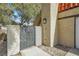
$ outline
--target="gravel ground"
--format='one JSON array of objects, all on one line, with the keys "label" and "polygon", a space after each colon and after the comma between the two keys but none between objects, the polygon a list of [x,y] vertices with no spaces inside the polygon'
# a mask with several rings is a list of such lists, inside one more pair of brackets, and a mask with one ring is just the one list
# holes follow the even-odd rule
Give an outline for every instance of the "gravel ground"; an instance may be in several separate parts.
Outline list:
[{"label": "gravel ground", "polygon": [[5,40],[4,42],[1,46],[0,44],[0,56],[7,56],[7,42]]},{"label": "gravel ground", "polygon": [[[65,56],[68,52],[68,50],[69,52],[71,48],[61,46],[49,47],[45,46],[41,45],[43,46],[39,46],[39,48],[51,55],[54,56]],[[19,53],[14,56],[22,56],[21,53]]]},{"label": "gravel ground", "polygon": [[20,52],[15,55],[12,56],[22,56]]},{"label": "gravel ground", "polygon": [[[43,46],[39,46],[39,48],[51,55],[54,56],[65,56],[68,52],[68,50],[69,52],[71,48],[61,46],[49,47],[45,46],[41,45]],[[14,56],[22,56],[21,53],[19,53]]]},{"label": "gravel ground", "polygon": [[53,56],[65,56],[71,48],[60,46],[51,47],[43,46],[44,45],[38,47],[40,48],[46,52]]},{"label": "gravel ground", "polygon": [[66,56],[79,56],[79,49],[71,48],[73,49],[70,49],[68,53],[67,52]]}]

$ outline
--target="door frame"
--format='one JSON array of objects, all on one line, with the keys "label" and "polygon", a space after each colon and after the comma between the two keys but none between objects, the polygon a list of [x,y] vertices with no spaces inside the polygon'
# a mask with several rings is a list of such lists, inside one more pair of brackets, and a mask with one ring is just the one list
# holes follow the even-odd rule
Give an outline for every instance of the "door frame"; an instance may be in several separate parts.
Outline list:
[{"label": "door frame", "polygon": [[76,46],[76,18],[79,17],[79,15],[76,15],[74,18],[74,48],[78,48]]},{"label": "door frame", "polygon": [[78,16],[75,16],[74,19],[74,48],[76,48],[76,17]]}]

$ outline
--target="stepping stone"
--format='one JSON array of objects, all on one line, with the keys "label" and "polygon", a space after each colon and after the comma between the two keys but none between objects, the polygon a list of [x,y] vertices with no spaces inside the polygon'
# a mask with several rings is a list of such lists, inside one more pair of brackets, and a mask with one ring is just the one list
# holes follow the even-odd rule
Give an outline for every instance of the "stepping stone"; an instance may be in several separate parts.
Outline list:
[{"label": "stepping stone", "polygon": [[20,51],[21,55],[24,56],[52,56],[50,55],[41,49],[35,46],[31,46],[33,47],[27,48],[25,49]]}]

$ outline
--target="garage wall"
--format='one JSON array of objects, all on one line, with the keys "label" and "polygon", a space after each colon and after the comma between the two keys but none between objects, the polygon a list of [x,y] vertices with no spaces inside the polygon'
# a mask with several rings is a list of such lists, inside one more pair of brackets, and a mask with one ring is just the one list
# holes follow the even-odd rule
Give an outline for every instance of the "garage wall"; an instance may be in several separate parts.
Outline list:
[{"label": "garage wall", "polygon": [[65,18],[58,20],[58,31],[59,39],[58,43],[62,45],[70,47],[74,47],[74,17],[68,17],[70,18]]},{"label": "garage wall", "polygon": [[74,15],[72,16],[79,15],[79,7],[75,7],[77,8],[70,9],[63,12],[60,12],[58,16],[58,18],[61,18],[70,16]]}]

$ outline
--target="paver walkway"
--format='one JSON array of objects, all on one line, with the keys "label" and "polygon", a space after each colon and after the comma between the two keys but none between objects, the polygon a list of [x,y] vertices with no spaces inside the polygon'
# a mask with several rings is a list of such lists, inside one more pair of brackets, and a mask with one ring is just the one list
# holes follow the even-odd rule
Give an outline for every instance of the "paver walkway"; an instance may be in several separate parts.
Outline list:
[{"label": "paver walkway", "polygon": [[33,46],[31,47],[20,51],[20,52],[22,56],[52,56],[41,49],[35,46]]}]

